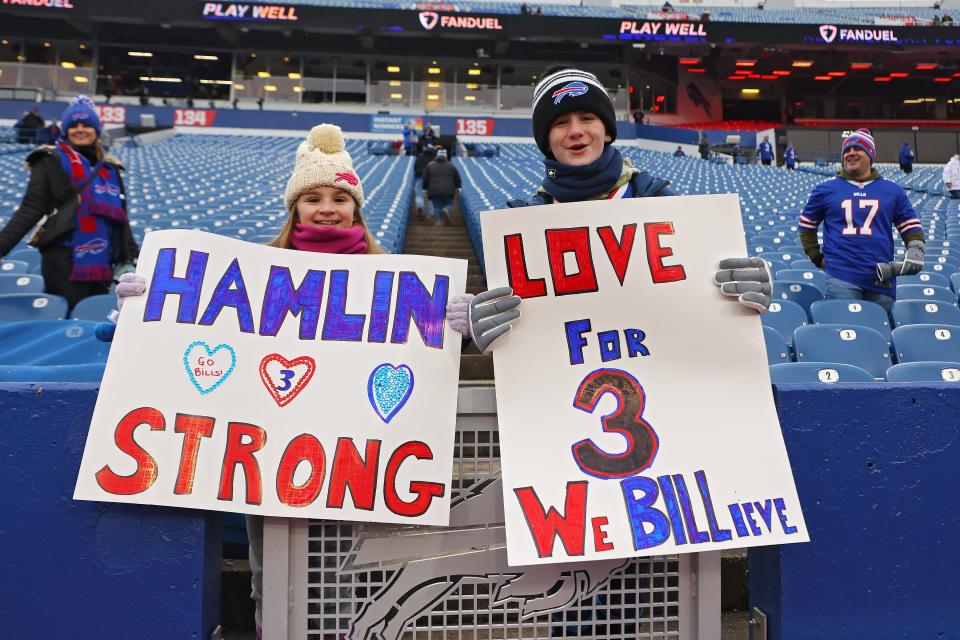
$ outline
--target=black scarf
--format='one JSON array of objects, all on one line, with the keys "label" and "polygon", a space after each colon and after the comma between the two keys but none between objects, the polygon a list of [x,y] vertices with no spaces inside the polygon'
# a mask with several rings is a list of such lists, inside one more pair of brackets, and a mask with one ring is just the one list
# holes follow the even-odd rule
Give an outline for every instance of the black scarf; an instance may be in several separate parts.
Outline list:
[{"label": "black scarf", "polygon": [[623,173],[623,160],[619,150],[608,145],[601,156],[591,164],[582,166],[567,165],[548,158],[544,159],[546,174],[543,184],[544,189],[556,199],[564,202],[575,201],[583,201],[611,190]]}]

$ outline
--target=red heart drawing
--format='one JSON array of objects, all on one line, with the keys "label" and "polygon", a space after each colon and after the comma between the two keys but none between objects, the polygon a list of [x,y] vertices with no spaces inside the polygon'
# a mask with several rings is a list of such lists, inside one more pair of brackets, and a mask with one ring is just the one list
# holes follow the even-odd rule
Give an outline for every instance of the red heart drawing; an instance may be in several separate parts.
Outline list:
[{"label": "red heart drawing", "polygon": [[[300,356],[290,361],[278,354],[274,353],[263,358],[259,369],[261,378],[268,391],[280,407],[284,407],[295,399],[311,379],[316,367],[314,359],[307,356]],[[279,367],[269,366],[273,364],[279,365]],[[296,368],[305,368],[306,368],[299,371]]]}]

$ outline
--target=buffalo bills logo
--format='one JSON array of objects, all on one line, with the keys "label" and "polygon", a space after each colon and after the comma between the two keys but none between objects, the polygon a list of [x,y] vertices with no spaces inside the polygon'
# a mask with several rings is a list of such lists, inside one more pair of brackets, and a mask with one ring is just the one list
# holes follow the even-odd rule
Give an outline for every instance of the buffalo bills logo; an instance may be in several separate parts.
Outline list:
[{"label": "buffalo bills logo", "polygon": [[352,186],[357,186],[359,182],[358,178],[354,175],[350,173],[344,172],[339,172],[335,174],[335,178],[334,182],[346,182]]},{"label": "buffalo bills logo", "polygon": [[833,42],[836,37],[838,32],[838,28],[833,25],[821,25],[819,28],[819,32],[824,41],[829,44]]},{"label": "buffalo bills logo", "polygon": [[574,97],[582,96],[588,92],[589,88],[585,83],[578,81],[574,81],[553,92],[552,96],[554,100],[554,105],[559,105],[562,100],[567,96]]},{"label": "buffalo bills logo", "polygon": [[108,184],[104,185],[94,185],[94,191],[99,194],[102,193],[108,193],[114,196],[119,196],[121,190],[115,185]]},{"label": "buffalo bills logo", "polygon": [[108,245],[107,239],[98,238],[86,243],[75,246],[74,251],[76,257],[82,257],[88,254],[91,255],[96,255],[101,253],[107,249]]},{"label": "buffalo bills logo", "polygon": [[426,30],[432,30],[438,21],[439,16],[436,12],[430,11],[423,11],[419,13],[419,21]]}]

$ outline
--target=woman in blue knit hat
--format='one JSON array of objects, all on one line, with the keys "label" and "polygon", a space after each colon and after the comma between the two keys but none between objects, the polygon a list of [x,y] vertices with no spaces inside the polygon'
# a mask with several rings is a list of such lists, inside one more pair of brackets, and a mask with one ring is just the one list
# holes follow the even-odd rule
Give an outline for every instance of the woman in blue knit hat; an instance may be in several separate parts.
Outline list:
[{"label": "woman in blue knit hat", "polygon": [[41,251],[41,266],[46,293],[66,297],[71,309],[83,298],[93,295],[107,293],[116,269],[121,270],[135,261],[139,251],[130,228],[121,173],[123,166],[119,160],[104,153],[100,140],[102,125],[92,101],[87,96],[78,96],[68,106],[62,116],[62,136],[55,144],[39,146],[26,157],[31,177],[19,208],[0,232],[0,258],[10,252],[33,227],[40,225],[29,242]]}]

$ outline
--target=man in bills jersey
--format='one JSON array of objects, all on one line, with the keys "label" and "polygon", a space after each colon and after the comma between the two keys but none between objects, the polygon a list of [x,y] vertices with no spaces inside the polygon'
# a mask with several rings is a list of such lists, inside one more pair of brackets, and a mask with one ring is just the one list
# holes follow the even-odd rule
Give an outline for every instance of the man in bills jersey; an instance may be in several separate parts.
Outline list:
[{"label": "man in bills jersey", "polygon": [[[925,243],[922,225],[902,187],[894,182],[883,179],[873,165],[876,158],[876,149],[873,137],[868,129],[858,129],[842,139],[842,169],[837,176],[821,183],[812,192],[799,217],[799,234],[804,251],[816,265],[822,267],[828,276],[826,298],[864,299],[878,303],[888,310],[894,299],[894,281],[880,279],[885,271],[878,272],[878,265],[884,266],[894,260],[894,247],[891,230],[895,226],[907,246],[904,262],[896,264],[895,275],[912,275],[923,270]],[[818,244],[817,227],[824,224],[823,247]]]}]

